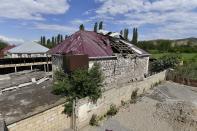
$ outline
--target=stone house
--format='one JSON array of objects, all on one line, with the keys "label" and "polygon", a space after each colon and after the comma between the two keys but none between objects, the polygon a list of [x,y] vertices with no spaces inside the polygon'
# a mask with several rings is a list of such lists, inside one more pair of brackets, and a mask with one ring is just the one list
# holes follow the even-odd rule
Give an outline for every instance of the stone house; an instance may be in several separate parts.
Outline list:
[{"label": "stone house", "polygon": [[[85,65],[90,68],[95,62],[100,63],[105,77],[105,83],[107,88],[109,84],[110,87],[120,85],[118,84],[123,84],[134,81],[143,80],[143,78],[147,76],[148,72],[149,58],[150,54],[132,44],[126,40],[118,33],[107,32],[101,30],[97,33],[92,31],[79,31],[75,33],[62,42],[48,52],[52,55],[52,67],[53,71],[62,68],[66,72],[68,71],[66,67],[69,65],[64,63],[73,63],[70,66],[72,67],[78,65],[80,66]],[[75,58],[72,57],[69,62],[65,60],[70,56],[75,56]]]}]

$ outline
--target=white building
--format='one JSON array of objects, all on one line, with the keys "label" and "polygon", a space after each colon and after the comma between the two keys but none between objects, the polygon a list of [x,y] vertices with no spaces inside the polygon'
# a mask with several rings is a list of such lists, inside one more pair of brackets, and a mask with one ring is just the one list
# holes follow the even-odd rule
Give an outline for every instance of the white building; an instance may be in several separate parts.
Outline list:
[{"label": "white building", "polygon": [[25,58],[40,57],[47,57],[47,52],[49,49],[35,42],[29,42],[31,43],[26,43],[18,46],[9,50],[8,53],[8,57],[15,58]]}]

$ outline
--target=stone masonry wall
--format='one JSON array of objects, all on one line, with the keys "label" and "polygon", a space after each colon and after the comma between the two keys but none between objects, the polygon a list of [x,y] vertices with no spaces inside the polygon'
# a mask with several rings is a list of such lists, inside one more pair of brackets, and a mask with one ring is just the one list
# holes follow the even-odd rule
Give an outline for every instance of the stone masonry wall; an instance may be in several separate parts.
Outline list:
[{"label": "stone masonry wall", "polygon": [[[141,94],[144,90],[148,90],[151,86],[160,81],[161,81],[165,80],[166,72],[166,71],[159,73],[144,79],[143,81],[133,82],[129,83],[126,85],[114,88],[112,88],[108,90],[103,93],[102,98],[99,99],[96,104],[95,104],[91,102],[86,98],[85,99],[81,99],[77,102],[77,106],[76,111],[77,121],[76,121],[78,128],[88,125],[90,120],[92,116],[92,114],[102,115],[107,112],[107,111],[112,103],[117,105],[117,106],[121,105],[121,100],[126,101],[130,99],[132,91],[133,92],[136,88],[140,88],[139,89],[138,93]],[[64,108],[64,104],[62,104],[40,113],[19,121],[15,123],[8,125],[7,126],[9,131],[63,131],[63,130],[71,128],[72,119],[71,118],[66,116],[63,112]]]},{"label": "stone masonry wall", "polygon": [[53,108],[38,114],[28,118],[12,124],[10,125],[8,125],[8,130],[11,131],[62,131],[71,127],[71,118],[66,116],[63,112],[64,108],[64,105],[60,105]]},{"label": "stone masonry wall", "polygon": [[109,109],[111,104],[116,104],[114,105],[120,106],[121,105],[121,101],[126,101],[130,100],[132,92],[137,88],[139,89],[138,92],[138,94],[140,94],[149,89],[157,82],[165,80],[166,72],[166,71],[159,73],[144,79],[144,81],[134,82],[128,84],[118,88],[113,88],[107,91],[102,94],[102,98],[99,99],[96,104],[88,100],[88,98],[82,99],[79,100],[77,104],[78,119],[77,122],[78,128],[84,127],[84,126],[88,125],[91,118],[93,114],[96,114],[101,116],[105,114]]},{"label": "stone masonry wall", "polygon": [[106,60],[90,61],[90,65],[92,65],[92,63],[97,62],[101,64],[101,67],[104,74],[105,79],[104,84],[105,84],[105,88],[108,89],[119,86],[121,86],[126,83],[136,81],[143,80],[145,75],[149,74],[148,73],[148,67],[149,57],[145,57],[129,58],[118,57],[118,59],[116,60]]}]

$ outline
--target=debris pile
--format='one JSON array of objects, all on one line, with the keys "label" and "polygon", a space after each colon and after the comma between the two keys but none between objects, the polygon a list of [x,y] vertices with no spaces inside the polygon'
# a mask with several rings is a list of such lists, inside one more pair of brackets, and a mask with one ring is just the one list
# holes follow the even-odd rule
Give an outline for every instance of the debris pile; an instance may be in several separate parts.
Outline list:
[{"label": "debris pile", "polygon": [[173,127],[174,131],[197,131],[197,106],[192,103],[184,101],[173,101],[167,100],[169,101],[161,102],[156,104],[156,111],[154,115],[155,117],[159,117],[160,120],[164,120],[169,123]]}]

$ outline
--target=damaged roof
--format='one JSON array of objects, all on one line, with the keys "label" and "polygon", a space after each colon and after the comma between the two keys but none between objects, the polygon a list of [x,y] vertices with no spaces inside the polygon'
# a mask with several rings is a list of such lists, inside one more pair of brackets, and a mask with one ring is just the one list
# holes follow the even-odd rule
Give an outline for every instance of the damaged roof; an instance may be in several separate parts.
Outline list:
[{"label": "damaged roof", "polygon": [[137,56],[149,56],[150,54],[143,50],[132,44],[126,40],[118,33],[114,33],[106,31],[100,30],[99,29],[98,33],[91,31],[79,31],[75,33],[69,37],[61,43],[56,46],[49,51],[50,54],[75,54],[73,55],[81,54],[85,54],[89,56],[90,57],[99,57],[114,56],[116,52],[117,53],[121,53],[123,55],[134,54]]},{"label": "damaged roof", "polygon": [[54,54],[85,54],[89,56],[90,57],[95,57],[112,56],[113,54],[113,52],[109,43],[109,41],[108,37],[91,31],[78,31],[69,37],[61,43],[49,51],[49,53]]}]

